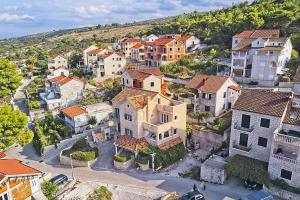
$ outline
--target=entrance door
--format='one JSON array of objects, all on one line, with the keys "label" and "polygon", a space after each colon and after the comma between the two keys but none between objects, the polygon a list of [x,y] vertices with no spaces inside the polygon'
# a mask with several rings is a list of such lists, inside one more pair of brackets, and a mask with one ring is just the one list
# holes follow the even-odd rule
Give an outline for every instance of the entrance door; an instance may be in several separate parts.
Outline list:
[{"label": "entrance door", "polygon": [[246,147],[248,146],[248,135],[243,133],[242,134],[241,132],[240,137],[239,145]]}]

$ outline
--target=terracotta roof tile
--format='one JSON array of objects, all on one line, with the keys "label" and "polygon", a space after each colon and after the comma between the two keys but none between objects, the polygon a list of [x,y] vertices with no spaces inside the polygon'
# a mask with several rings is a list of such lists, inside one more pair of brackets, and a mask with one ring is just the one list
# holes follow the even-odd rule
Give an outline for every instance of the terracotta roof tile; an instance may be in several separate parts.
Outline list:
[{"label": "terracotta roof tile", "polygon": [[87,52],[87,54],[96,54],[100,53],[103,49],[99,48],[95,49],[92,50]]},{"label": "terracotta roof tile", "polygon": [[286,115],[284,119],[283,123],[293,125],[300,126],[300,108],[298,108],[292,107],[292,103],[290,101],[287,112],[286,111]]},{"label": "terracotta roof tile", "polygon": [[251,39],[242,39],[244,40],[240,41],[240,43],[233,47],[232,50],[236,51],[240,51],[250,49],[251,45],[253,40]]},{"label": "terracotta roof tile", "polygon": [[159,148],[165,150],[170,148],[174,146],[183,142],[180,137],[179,137],[172,139],[160,145],[159,144]]},{"label": "terracotta roof tile", "polygon": [[5,152],[0,151],[0,159],[2,159],[6,157],[6,156]]},{"label": "terracotta roof tile", "polygon": [[282,47],[274,46],[265,46],[267,47],[259,48],[258,47],[257,51],[281,51],[285,48]]},{"label": "terracotta roof tile", "polygon": [[233,109],[238,110],[263,114],[267,115],[280,117],[283,116],[284,112],[288,105],[289,101],[289,93],[281,92],[276,92],[272,90],[254,89],[244,89],[246,90],[242,90],[240,95],[233,108]]},{"label": "terracotta roof tile", "polygon": [[62,75],[59,76],[48,80],[49,82],[56,83],[60,85],[63,85],[67,83],[72,80],[72,78]]},{"label": "terracotta roof tile", "polygon": [[156,76],[160,76],[161,74],[161,72],[159,68],[142,68],[140,69],[136,69],[128,70],[126,71],[131,78],[139,80],[143,80],[152,75]]},{"label": "terracotta roof tile", "polygon": [[138,49],[143,47],[144,45],[140,43],[135,44],[133,47],[130,48]]},{"label": "terracotta roof tile", "polygon": [[175,39],[171,38],[160,38],[156,40],[155,40],[153,44],[154,45],[158,46],[162,46],[167,44],[173,41]]},{"label": "terracotta roof tile", "polygon": [[230,85],[231,86],[227,87],[233,90],[238,91],[240,90],[240,87],[234,85]]},{"label": "terracotta roof tile", "polygon": [[61,109],[61,113],[62,112],[66,115],[72,118],[78,116],[82,114],[87,113],[87,111],[85,109],[78,105],[73,105],[75,106],[66,107],[68,108]]},{"label": "terracotta roof tile", "polygon": [[177,40],[181,41],[185,41],[191,38],[193,36],[191,35],[183,35],[179,37],[176,37]]},{"label": "terracotta roof tile", "polygon": [[127,135],[124,135],[120,136],[116,139],[115,144],[116,146],[121,147],[128,150],[135,151],[139,150],[143,148],[148,145],[148,144],[145,138],[142,138],[138,139]]},{"label": "terracotta roof tile", "polygon": [[4,159],[0,160],[0,174],[6,175],[9,176],[14,175],[37,174],[41,173],[40,171],[23,164],[21,161],[14,159]]},{"label": "terracotta roof tile", "polygon": [[199,89],[204,92],[209,92],[214,93],[218,91],[221,87],[229,78],[229,77],[222,76],[206,75],[202,74],[198,74],[194,76],[193,79],[186,84],[186,87],[189,88]]},{"label": "terracotta roof tile", "polygon": [[235,35],[234,38],[250,38],[254,39],[261,38],[279,38],[280,32],[280,30],[278,29],[264,29],[260,30],[247,30],[242,32]]}]

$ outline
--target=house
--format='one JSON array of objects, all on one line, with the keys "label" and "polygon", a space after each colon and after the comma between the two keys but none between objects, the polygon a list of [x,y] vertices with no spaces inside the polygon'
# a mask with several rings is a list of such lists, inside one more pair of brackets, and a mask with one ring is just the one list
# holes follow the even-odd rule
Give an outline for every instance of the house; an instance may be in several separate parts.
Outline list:
[{"label": "house", "polygon": [[266,86],[274,85],[278,80],[278,76],[285,74],[285,68],[286,64],[289,60],[291,58],[292,46],[290,39],[286,37],[280,37],[280,30],[276,29],[272,30],[247,30],[233,36],[232,43],[232,54],[231,71],[231,75],[236,81],[246,83],[253,81],[257,82],[262,85],[268,85]]},{"label": "house", "polygon": [[64,56],[60,55],[55,55],[52,57],[51,58],[48,63],[48,69],[51,70],[58,69],[56,68],[63,67],[68,68],[68,62],[66,58]]},{"label": "house", "polygon": [[25,199],[29,199],[34,198],[34,196],[41,192],[39,178],[41,175],[41,171],[30,167],[24,164],[20,161],[15,159],[0,159],[0,199],[3,200]]},{"label": "house", "polygon": [[232,156],[238,154],[266,162],[268,162],[268,170],[271,178],[275,179],[277,178],[285,180],[288,184],[294,187],[300,187],[300,128],[300,88],[298,85],[298,91],[296,86],[293,92],[281,92],[269,89],[252,89],[242,90],[241,94],[238,99],[233,108],[229,155]]},{"label": "house", "polygon": [[69,76],[69,70],[67,68],[60,66],[62,67],[59,67],[52,71],[50,75],[47,76],[47,79],[49,79],[57,77],[62,75],[65,76]]},{"label": "house", "polygon": [[99,46],[99,48],[91,50],[87,52],[86,51],[87,57],[87,64],[86,66],[90,69],[96,65],[97,65],[98,60],[102,55],[107,54],[112,52],[111,50],[104,48],[100,48]]},{"label": "house", "polygon": [[180,35],[182,36],[177,36],[176,39],[180,41],[184,42],[185,49],[185,53],[188,54],[188,53],[192,53],[201,49],[200,39],[199,39],[196,37],[192,35]]},{"label": "house", "polygon": [[136,88],[140,88],[144,90],[158,92],[156,93],[161,93],[161,90],[163,82],[163,77],[161,73],[159,68],[141,68],[139,69],[130,69],[125,71],[122,75],[122,84],[126,87]]},{"label": "house", "polygon": [[185,144],[186,136],[186,104],[178,101],[172,100],[156,92],[144,90],[139,88],[131,88],[125,87],[118,95],[113,98],[112,102],[114,111],[114,115],[116,127],[119,136],[115,142],[115,147],[125,149],[137,153],[138,149],[147,143],[158,147],[161,149],[167,149],[177,144],[181,143]]},{"label": "house", "polygon": [[62,117],[66,124],[72,128],[75,132],[76,133],[81,132],[87,128],[89,127],[89,120],[93,117],[95,117],[97,124],[101,122],[103,120],[109,119],[110,114],[113,112],[112,108],[113,107],[105,103],[99,103],[97,104],[84,106],[76,105],[61,109],[60,112],[62,115]]},{"label": "house", "polygon": [[195,111],[206,112],[211,112],[214,116],[218,116],[233,106],[239,95],[240,88],[239,88],[238,84],[229,77],[211,75],[197,74],[186,84],[186,88],[192,89],[196,89],[196,95],[192,95],[191,98],[192,109]]},{"label": "house", "polygon": [[98,79],[106,79],[111,77],[115,77],[116,75],[120,75],[124,70],[126,64],[126,60],[124,56],[118,53],[112,52],[109,52],[99,55],[96,63],[93,67],[93,72],[95,75],[97,80]]},{"label": "house", "polygon": [[144,51],[144,45],[140,43],[138,43],[132,47],[131,48],[131,59],[136,62],[143,62],[145,60]]},{"label": "house", "polygon": [[177,61],[185,56],[185,50],[184,43],[173,38],[160,38],[152,42],[147,42],[143,45],[145,45],[145,62],[146,66],[150,66],[159,67],[162,65],[167,64],[173,62],[177,62]]},{"label": "house", "polygon": [[73,103],[79,98],[83,98],[83,91],[86,85],[85,81],[80,79],[76,77],[69,77],[62,75],[59,76],[48,80],[47,81],[45,85],[45,92],[41,93],[40,94],[41,99],[46,102],[48,111],[49,110],[53,110],[62,106],[66,106]]},{"label": "house", "polygon": [[153,42],[158,39],[159,39],[159,37],[153,34],[148,35],[150,36],[145,36],[143,39],[144,42]]},{"label": "house", "polygon": [[125,41],[121,41],[121,49],[124,53],[125,57],[127,58],[131,56],[131,48],[138,43],[141,43],[141,39],[139,38],[129,38],[127,39],[123,40]]},{"label": "house", "polygon": [[99,49],[99,47],[95,45],[92,45],[87,48],[83,50],[83,60],[84,66],[88,66],[89,61],[88,60],[88,52],[98,49]]}]

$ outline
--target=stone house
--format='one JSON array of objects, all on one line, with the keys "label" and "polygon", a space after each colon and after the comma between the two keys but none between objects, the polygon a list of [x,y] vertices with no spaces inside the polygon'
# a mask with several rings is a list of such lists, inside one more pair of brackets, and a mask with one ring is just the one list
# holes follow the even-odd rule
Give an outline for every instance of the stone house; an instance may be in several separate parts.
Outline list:
[{"label": "stone house", "polygon": [[186,88],[193,89],[197,90],[197,94],[191,96],[191,103],[194,111],[207,112],[211,112],[214,116],[218,116],[223,113],[227,110],[231,109],[238,97],[240,93],[240,89],[237,83],[230,78],[231,77],[219,76],[211,75],[197,74],[186,84]]},{"label": "stone house", "polygon": [[131,52],[131,48],[136,45],[136,44],[141,43],[141,39],[139,38],[130,38],[126,39],[125,38],[122,42],[121,40],[121,49],[123,52],[126,58],[130,57],[132,53]]},{"label": "stone house", "polygon": [[112,101],[113,105],[115,122],[119,136],[115,143],[116,146],[137,153],[139,146],[148,143],[163,149],[167,149],[182,142],[185,144],[186,136],[186,105],[187,104],[172,100],[156,92],[143,90],[138,88],[131,88],[125,87]]},{"label": "stone house", "polygon": [[259,84],[264,85],[273,86],[278,80],[278,76],[285,74],[286,70],[285,69],[286,64],[289,60],[291,58],[292,46],[290,39],[286,37],[280,37],[280,30],[275,29],[273,30],[247,30],[233,36],[232,43],[232,52],[231,75],[236,81],[241,82],[248,83],[252,81],[257,81]]},{"label": "stone house", "polygon": [[64,56],[60,55],[55,55],[51,57],[51,58],[48,62],[48,69],[51,70],[49,71],[54,70],[60,67],[68,68],[68,61]]},{"label": "stone house", "polygon": [[132,47],[131,48],[131,60],[135,61],[136,62],[143,62],[145,60],[144,51],[144,44],[140,43],[138,43]]}]

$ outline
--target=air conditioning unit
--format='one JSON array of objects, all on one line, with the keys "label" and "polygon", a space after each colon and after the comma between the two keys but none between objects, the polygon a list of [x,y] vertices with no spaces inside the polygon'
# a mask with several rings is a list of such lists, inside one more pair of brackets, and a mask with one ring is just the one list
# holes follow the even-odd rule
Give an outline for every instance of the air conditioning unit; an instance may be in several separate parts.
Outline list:
[{"label": "air conditioning unit", "polygon": [[293,107],[300,108],[300,102],[298,101],[293,101],[292,104]]}]

